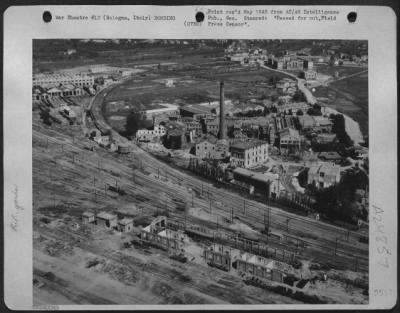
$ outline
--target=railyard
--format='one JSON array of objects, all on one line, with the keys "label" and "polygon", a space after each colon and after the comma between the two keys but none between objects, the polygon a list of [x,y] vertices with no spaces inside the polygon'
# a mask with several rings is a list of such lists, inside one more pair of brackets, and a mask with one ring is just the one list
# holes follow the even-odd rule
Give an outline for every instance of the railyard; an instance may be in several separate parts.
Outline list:
[{"label": "railyard", "polygon": [[[262,202],[251,195],[230,189],[222,184],[208,180],[187,170],[171,166],[145,151],[133,141],[121,136],[103,116],[108,102],[118,100],[106,96],[130,84],[129,79],[98,92],[93,98],[76,101],[76,124],[54,123],[50,126],[41,123],[38,111],[33,111],[34,273],[34,290],[38,303],[125,304],[163,304],[229,303],[252,304],[285,303],[364,303],[368,301],[368,247],[365,231],[355,231],[320,221],[299,212],[290,212]],[[208,265],[203,251],[216,245],[221,245],[238,254],[248,253],[261,256],[280,265],[288,276],[293,277],[295,284],[260,280],[251,273],[237,269],[227,271]],[[159,216],[167,216],[168,229],[180,230],[187,234],[184,261],[171,258],[171,251],[165,251],[143,241],[141,230]],[[82,214],[87,210],[97,216],[101,211],[113,214],[120,218],[133,218],[133,230],[128,232],[106,229],[95,222],[87,224],[82,221]],[[124,146],[129,153],[119,153],[99,146],[87,136],[93,128],[112,137],[117,146]]]}]

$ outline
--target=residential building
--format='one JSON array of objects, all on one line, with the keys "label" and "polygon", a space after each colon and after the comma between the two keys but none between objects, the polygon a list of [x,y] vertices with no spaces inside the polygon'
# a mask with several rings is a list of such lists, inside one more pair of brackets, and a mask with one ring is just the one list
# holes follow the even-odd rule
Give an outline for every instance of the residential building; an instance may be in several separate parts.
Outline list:
[{"label": "residential building", "polygon": [[252,140],[250,141],[245,141],[237,142],[230,146],[231,160],[234,165],[239,167],[248,168],[263,164],[268,158],[268,143],[264,141],[258,140]]},{"label": "residential building", "polygon": [[309,168],[308,175],[307,184],[315,184],[316,187],[321,188],[327,188],[336,184],[340,182],[340,166],[330,163],[324,162],[320,162],[314,165]]},{"label": "residential building", "polygon": [[279,80],[276,84],[276,86],[278,93],[283,94],[294,94],[296,90],[297,86],[297,81],[292,79],[286,78]]},{"label": "residential building", "polygon": [[311,70],[307,70],[305,71],[301,71],[300,76],[300,77],[305,79],[306,80],[316,80],[317,78],[317,73],[315,71]]}]

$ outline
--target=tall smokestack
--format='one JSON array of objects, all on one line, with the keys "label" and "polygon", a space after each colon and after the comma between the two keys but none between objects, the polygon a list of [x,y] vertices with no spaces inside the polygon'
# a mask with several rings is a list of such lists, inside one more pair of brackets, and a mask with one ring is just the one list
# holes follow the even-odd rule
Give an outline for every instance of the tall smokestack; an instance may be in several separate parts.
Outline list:
[{"label": "tall smokestack", "polygon": [[220,135],[220,139],[226,139],[226,135],[225,118],[224,98],[224,83],[222,80],[220,83],[220,126],[220,131],[219,129]]}]

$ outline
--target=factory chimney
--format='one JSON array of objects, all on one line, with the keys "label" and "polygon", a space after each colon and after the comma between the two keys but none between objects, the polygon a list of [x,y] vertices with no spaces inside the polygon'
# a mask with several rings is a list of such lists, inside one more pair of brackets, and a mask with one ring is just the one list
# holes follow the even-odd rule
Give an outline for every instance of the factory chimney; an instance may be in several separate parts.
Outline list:
[{"label": "factory chimney", "polygon": [[224,98],[224,83],[222,80],[220,83],[220,112],[219,139],[226,139],[226,135],[225,116],[225,110],[224,105],[225,107]]}]

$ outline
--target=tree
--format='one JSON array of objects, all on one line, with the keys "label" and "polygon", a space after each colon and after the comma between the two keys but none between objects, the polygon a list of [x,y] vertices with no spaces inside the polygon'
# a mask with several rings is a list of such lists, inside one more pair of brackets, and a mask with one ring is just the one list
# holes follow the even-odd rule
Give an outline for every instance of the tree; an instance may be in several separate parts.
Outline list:
[{"label": "tree", "polygon": [[296,102],[303,102],[307,101],[307,100],[303,92],[299,90],[296,90],[295,94],[293,96],[293,101]]},{"label": "tree", "polygon": [[276,106],[272,106],[271,108],[271,112],[273,113],[277,113],[278,111],[277,107]]},{"label": "tree", "polygon": [[303,116],[304,114],[302,110],[300,109],[299,109],[296,114],[298,115],[296,116]]},{"label": "tree", "polygon": [[341,143],[346,147],[351,147],[353,144],[353,142],[347,133],[345,129],[345,120],[343,115],[341,114],[335,114],[333,118],[333,123],[332,132],[335,133],[340,143]]},{"label": "tree", "polygon": [[321,106],[317,104],[314,104],[313,107],[312,107],[307,110],[307,114],[310,115],[316,116],[320,116],[322,115]]},{"label": "tree", "polygon": [[146,126],[145,120],[143,116],[143,115],[138,112],[134,111],[132,111],[128,116],[126,121],[125,134],[127,136],[132,136],[136,134],[137,130],[142,128]]}]

